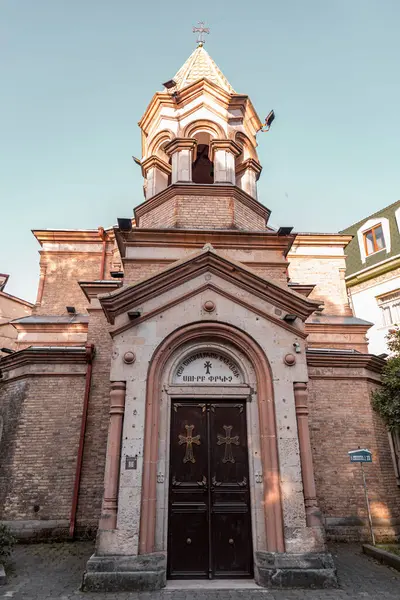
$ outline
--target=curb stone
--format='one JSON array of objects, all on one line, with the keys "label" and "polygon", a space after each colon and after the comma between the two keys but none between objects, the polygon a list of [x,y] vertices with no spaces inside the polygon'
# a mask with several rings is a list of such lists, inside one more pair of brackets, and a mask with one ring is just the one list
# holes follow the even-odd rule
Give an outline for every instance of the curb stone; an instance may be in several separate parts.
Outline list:
[{"label": "curb stone", "polygon": [[400,556],[395,555],[387,551],[365,543],[362,547],[363,551],[365,554],[374,558],[380,562],[397,570],[400,571]]}]

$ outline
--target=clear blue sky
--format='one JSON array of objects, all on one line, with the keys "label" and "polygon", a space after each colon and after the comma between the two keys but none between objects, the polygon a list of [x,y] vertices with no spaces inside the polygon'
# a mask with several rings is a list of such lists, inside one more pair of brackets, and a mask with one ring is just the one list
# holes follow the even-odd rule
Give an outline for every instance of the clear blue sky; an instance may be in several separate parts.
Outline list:
[{"label": "clear blue sky", "polygon": [[95,228],[114,224],[117,217],[131,216],[133,207],[143,200],[140,169],[132,163],[131,154],[140,155],[140,132],[136,124],[155,91],[176,72],[196,46],[191,27],[201,18],[212,28],[205,47],[238,92],[249,94],[261,118],[273,107],[277,117],[269,134],[259,135],[259,156],[264,168],[259,184],[259,199],[272,209],[272,225],[293,225],[297,231],[335,231],[399,199],[400,127],[399,39],[400,7],[399,0],[256,0],[252,2],[211,0],[196,2],[181,0],[139,2],[131,0],[0,0],[0,189],[2,237],[0,271],[12,274],[7,291],[30,300],[35,300],[38,274],[38,244],[29,231],[33,228]]}]

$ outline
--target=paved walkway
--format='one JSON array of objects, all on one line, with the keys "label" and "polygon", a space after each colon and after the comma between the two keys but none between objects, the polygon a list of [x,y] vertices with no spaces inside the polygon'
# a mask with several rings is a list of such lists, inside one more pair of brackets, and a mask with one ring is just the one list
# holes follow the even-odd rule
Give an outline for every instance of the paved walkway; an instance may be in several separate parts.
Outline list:
[{"label": "paved walkway", "polygon": [[86,562],[93,550],[92,543],[76,543],[23,545],[15,547],[14,560],[8,585],[0,587],[0,599],[27,600],[255,600],[400,600],[400,573],[379,564],[361,553],[359,546],[345,545],[332,546],[331,550],[338,569],[340,588],[332,590],[285,590],[281,591],[257,589],[237,590],[167,590],[160,592],[146,593],[92,594],[79,592],[79,587]]}]

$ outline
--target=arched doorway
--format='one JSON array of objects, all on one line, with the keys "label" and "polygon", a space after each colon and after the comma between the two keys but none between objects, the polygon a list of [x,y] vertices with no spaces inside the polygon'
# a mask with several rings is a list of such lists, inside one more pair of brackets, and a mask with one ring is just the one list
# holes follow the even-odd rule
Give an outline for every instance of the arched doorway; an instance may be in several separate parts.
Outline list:
[{"label": "arched doorway", "polygon": [[168,577],[173,578],[204,578],[251,577],[253,573],[253,554],[250,506],[250,484],[248,451],[253,445],[247,434],[247,414],[246,405],[249,400],[250,392],[241,368],[233,355],[212,344],[187,349],[173,368],[169,389],[171,399],[170,404],[168,530]]},{"label": "arched doorway", "polygon": [[[150,363],[147,382],[143,478],[139,548],[141,553],[167,550],[170,501],[170,444],[174,424],[171,418],[175,403],[182,404],[189,403],[206,405],[205,412],[212,412],[212,404],[222,404],[220,412],[222,421],[203,425],[203,436],[213,435],[222,441],[219,450],[223,450],[225,438],[247,437],[248,477],[249,482],[248,493],[251,500],[251,528],[254,550],[284,551],[283,530],[276,431],[272,384],[268,361],[258,344],[245,333],[225,323],[203,322],[186,326],[171,333],[157,348]],[[237,366],[242,378],[241,382],[213,381],[177,381],[178,366],[184,361],[198,352],[219,352]],[[233,417],[234,404],[243,406],[242,413],[238,405],[236,411],[245,415],[242,424],[238,419],[237,426],[242,428],[240,434],[234,432],[233,424],[226,422],[226,415]],[[173,436],[185,435],[187,425],[193,425],[186,414],[178,424]],[[228,485],[242,483],[246,475],[238,472],[237,481],[231,481]],[[208,482],[213,464],[208,458],[204,464],[208,471]],[[225,434],[224,425],[233,428]],[[230,404],[230,414],[223,411]],[[241,466],[245,461],[242,454],[240,461]],[[177,434],[178,425],[184,429]],[[221,426],[223,431],[216,431],[217,426]],[[178,448],[182,451],[185,441]],[[192,437],[197,435],[193,427]]]}]

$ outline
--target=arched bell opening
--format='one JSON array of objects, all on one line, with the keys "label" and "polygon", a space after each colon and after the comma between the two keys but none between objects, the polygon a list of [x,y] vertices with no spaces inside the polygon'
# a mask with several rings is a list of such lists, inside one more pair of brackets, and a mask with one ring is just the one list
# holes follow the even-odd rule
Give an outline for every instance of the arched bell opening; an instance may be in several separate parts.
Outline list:
[{"label": "arched bell opening", "polygon": [[214,184],[214,163],[209,159],[211,135],[206,132],[199,132],[194,136],[197,142],[197,150],[196,157],[192,164],[192,179],[193,183],[202,184]]}]

